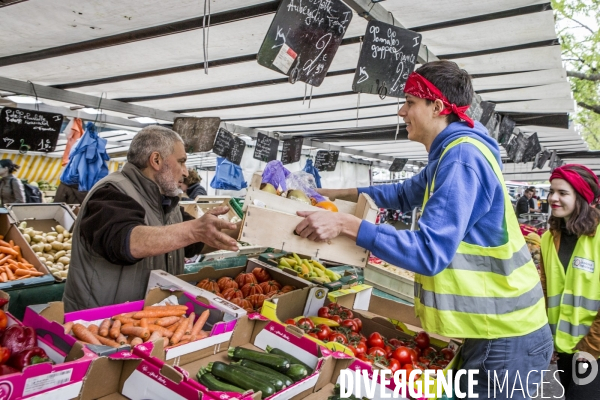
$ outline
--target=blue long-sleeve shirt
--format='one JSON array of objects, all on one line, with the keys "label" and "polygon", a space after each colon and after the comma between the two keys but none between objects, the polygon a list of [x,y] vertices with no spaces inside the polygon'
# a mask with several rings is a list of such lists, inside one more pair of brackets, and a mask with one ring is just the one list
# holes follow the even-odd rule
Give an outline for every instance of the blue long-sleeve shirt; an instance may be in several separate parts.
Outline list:
[{"label": "blue long-sleeve shirt", "polygon": [[484,126],[477,122],[474,128],[469,128],[464,122],[456,122],[451,124],[435,138],[430,148],[428,164],[419,174],[402,183],[361,188],[358,192],[370,195],[379,207],[409,211],[422,204],[426,188],[436,173],[434,190],[431,194],[419,223],[419,231],[398,230],[387,224],[376,225],[366,221],[361,222],[356,244],[369,250],[376,256],[392,264],[426,276],[436,275],[448,266],[455,254],[461,241],[485,247],[495,247],[506,243],[508,239],[504,226],[504,195],[502,187],[488,162],[480,151],[472,144],[462,144],[454,147],[446,153],[438,167],[439,158],[447,145],[457,138],[467,136],[479,140],[492,151],[501,167],[500,152],[497,142],[489,136]]}]

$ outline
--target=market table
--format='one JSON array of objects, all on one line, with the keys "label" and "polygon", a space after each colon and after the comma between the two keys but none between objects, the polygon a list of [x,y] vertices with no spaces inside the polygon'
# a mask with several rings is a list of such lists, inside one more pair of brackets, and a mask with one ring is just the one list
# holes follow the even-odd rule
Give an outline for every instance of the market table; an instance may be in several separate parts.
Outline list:
[{"label": "market table", "polygon": [[31,305],[49,303],[49,302],[62,301],[65,286],[65,282],[56,283],[48,285],[11,290],[5,290],[10,295],[9,312],[15,317],[21,321],[23,319],[26,307]]}]

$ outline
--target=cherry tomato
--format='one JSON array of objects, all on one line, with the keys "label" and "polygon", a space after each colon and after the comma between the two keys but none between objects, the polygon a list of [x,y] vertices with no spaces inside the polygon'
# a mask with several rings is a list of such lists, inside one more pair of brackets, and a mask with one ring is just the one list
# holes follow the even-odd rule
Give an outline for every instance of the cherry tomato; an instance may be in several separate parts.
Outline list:
[{"label": "cherry tomato", "polygon": [[371,356],[384,357],[386,356],[386,353],[384,349],[380,347],[372,347],[368,349],[367,354]]},{"label": "cherry tomato", "polygon": [[455,353],[452,349],[448,348],[443,348],[445,349],[440,350],[440,354],[442,355],[444,359],[450,361],[454,358],[455,354]]},{"label": "cherry tomato", "polygon": [[373,347],[379,347],[383,348],[385,344],[383,338],[378,332],[373,332],[369,337],[367,341],[368,348]]},{"label": "cherry tomato", "polygon": [[354,320],[358,328],[358,331],[359,333],[362,329],[363,323],[362,325],[362,320],[359,318],[355,318],[352,320]]},{"label": "cherry tomato", "polygon": [[330,335],[329,340],[331,342],[337,342],[345,345],[349,342],[347,342],[347,339],[343,334],[336,332],[335,332]]},{"label": "cherry tomato", "polygon": [[315,326],[312,320],[308,318],[302,318],[297,322],[297,326],[299,327],[306,332],[307,332],[314,328]]},{"label": "cherry tomato", "polygon": [[288,319],[284,322],[287,324],[294,325],[297,323],[293,320],[295,319]]},{"label": "cherry tomato", "polygon": [[351,332],[358,332],[358,328],[354,320],[350,319],[346,319],[342,321],[341,326],[344,327],[349,328]]},{"label": "cherry tomato", "polygon": [[417,334],[417,335],[414,340],[418,348],[424,349],[428,348],[430,345],[430,338],[429,336],[426,332],[422,331]]},{"label": "cherry tomato", "polygon": [[427,347],[429,348],[425,348],[422,352],[422,356],[425,357],[434,357],[437,355],[437,351],[436,349],[432,347]]},{"label": "cherry tomato", "polygon": [[402,365],[408,364],[412,363],[414,357],[414,353],[409,348],[404,346],[400,346],[395,350],[393,352],[392,357],[399,361]]},{"label": "cherry tomato", "polygon": [[392,372],[392,374],[396,372],[397,370],[401,369],[401,365],[399,361],[393,358],[390,358],[388,362],[388,367]]},{"label": "cherry tomato", "polygon": [[329,317],[329,319],[334,321],[338,323],[339,325],[342,321],[342,318],[340,316],[336,315],[333,315]]},{"label": "cherry tomato", "polygon": [[327,340],[332,333],[332,332],[331,328],[324,324],[319,324],[315,329],[317,336],[320,340]]},{"label": "cherry tomato", "polygon": [[321,307],[318,311],[318,317],[325,318],[329,318],[331,317],[330,310],[328,307]]}]

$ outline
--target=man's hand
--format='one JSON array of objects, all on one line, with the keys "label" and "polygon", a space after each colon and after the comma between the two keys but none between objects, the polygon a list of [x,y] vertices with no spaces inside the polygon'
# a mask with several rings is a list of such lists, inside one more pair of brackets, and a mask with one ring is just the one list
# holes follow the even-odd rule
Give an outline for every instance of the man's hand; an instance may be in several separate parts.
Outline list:
[{"label": "man's hand", "polygon": [[338,199],[357,203],[358,199],[358,191],[356,188],[346,189],[326,189],[320,188],[322,189],[316,189],[317,192],[323,196],[328,197],[330,201],[334,201]]},{"label": "man's hand", "polygon": [[218,215],[226,214],[230,209],[226,206],[214,208],[200,218],[193,221],[194,223],[193,235],[196,242],[203,242],[204,244],[217,249],[223,250],[238,251],[237,241],[222,231],[223,230],[237,230],[237,225],[218,218]]},{"label": "man's hand", "polygon": [[361,220],[349,214],[339,213],[335,213],[328,211],[298,211],[297,215],[306,218],[296,227],[295,232],[300,236],[316,242],[326,242],[340,235],[344,235],[356,239],[360,226]]}]

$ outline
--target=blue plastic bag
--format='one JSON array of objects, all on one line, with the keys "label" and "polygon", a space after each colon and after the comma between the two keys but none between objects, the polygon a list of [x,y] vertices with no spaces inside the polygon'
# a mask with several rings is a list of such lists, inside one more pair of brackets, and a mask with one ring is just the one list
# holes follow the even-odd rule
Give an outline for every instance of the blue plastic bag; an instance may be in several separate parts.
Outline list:
[{"label": "blue plastic bag", "polygon": [[311,159],[307,159],[305,166],[303,170],[304,171],[309,173],[313,175],[315,179],[315,181],[317,188],[321,188],[322,186],[321,187],[320,175],[318,169],[314,166],[312,161]]},{"label": "blue plastic bag", "polygon": [[215,189],[234,190],[240,190],[247,187],[247,183],[245,182],[241,167],[231,162],[224,158],[218,157],[215,174],[210,184],[211,187]]}]

